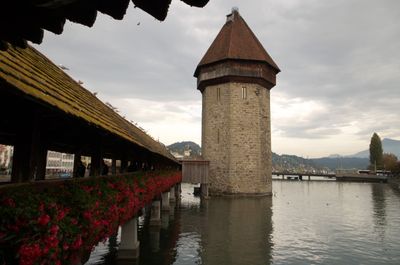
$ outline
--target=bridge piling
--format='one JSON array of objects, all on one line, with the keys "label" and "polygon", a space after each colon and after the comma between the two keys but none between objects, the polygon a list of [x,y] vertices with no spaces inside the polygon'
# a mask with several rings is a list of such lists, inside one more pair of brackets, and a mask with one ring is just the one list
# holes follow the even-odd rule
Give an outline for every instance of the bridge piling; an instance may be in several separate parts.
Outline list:
[{"label": "bridge piling", "polygon": [[152,203],[151,207],[150,218],[150,226],[155,226],[157,227],[161,225],[161,221],[160,200],[154,200]]},{"label": "bridge piling", "polygon": [[165,230],[168,229],[169,225],[169,219],[170,215],[169,211],[162,211],[161,216],[162,214],[161,219],[161,228]]},{"label": "bridge piling", "polygon": [[162,193],[161,196],[162,199],[161,200],[162,211],[168,211],[170,210],[170,206],[169,201],[170,203],[170,199],[169,195],[170,195],[169,191]]},{"label": "bridge piling", "polygon": [[138,221],[137,223],[138,218],[134,217],[122,226],[121,231],[121,242],[118,251],[117,258],[120,260],[128,260],[137,259],[139,256],[140,250],[139,252],[140,243],[138,240],[138,236],[137,231]]},{"label": "bridge piling", "polygon": [[175,203],[176,199],[175,189],[176,189],[174,184],[173,188],[172,186],[169,193],[169,199],[170,203]]},{"label": "bridge piling", "polygon": [[206,183],[201,183],[200,185],[201,193],[201,197],[203,198],[207,198],[209,197],[209,193],[208,184]]}]

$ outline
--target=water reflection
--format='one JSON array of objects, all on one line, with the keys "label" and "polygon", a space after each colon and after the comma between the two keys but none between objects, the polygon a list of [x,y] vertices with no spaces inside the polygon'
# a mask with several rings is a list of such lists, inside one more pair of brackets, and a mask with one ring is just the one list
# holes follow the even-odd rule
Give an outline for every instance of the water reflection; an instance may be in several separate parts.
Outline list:
[{"label": "water reflection", "polygon": [[384,229],[387,223],[386,220],[386,199],[384,189],[385,186],[388,186],[385,184],[377,184],[371,186],[372,201],[373,207],[373,214],[375,226],[375,229],[379,231],[381,237],[385,236],[384,235]]},{"label": "water reflection", "polygon": [[202,219],[201,227],[202,253],[201,251],[202,264],[269,264],[271,260],[271,251],[273,244],[271,240],[272,224],[271,220],[272,212],[271,208],[272,204],[272,197],[243,198],[222,198],[214,198],[210,201]]},{"label": "water reflection", "polygon": [[[397,240],[400,233],[400,194],[385,184],[293,181],[275,181],[273,187],[273,196],[264,198],[232,198],[216,197],[203,201],[191,195],[191,188],[183,187],[184,197],[181,203],[177,203],[175,211],[163,214],[164,226],[157,229],[149,227],[146,218],[141,218],[139,223],[140,257],[138,263],[142,265],[164,264],[171,265],[203,264],[207,265],[234,264],[347,264],[397,264],[400,259],[400,245]],[[94,251],[88,264],[117,264],[113,259],[116,247],[120,241],[119,236],[110,239]]]}]

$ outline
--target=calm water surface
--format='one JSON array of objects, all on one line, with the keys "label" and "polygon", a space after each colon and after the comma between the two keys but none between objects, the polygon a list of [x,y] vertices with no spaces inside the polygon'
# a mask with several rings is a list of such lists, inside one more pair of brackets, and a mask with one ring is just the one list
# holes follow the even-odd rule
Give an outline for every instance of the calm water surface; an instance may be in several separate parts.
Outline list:
[{"label": "calm water surface", "polygon": [[[266,198],[213,198],[202,202],[192,195],[193,186],[183,184],[182,201],[179,209],[164,215],[162,227],[151,231],[141,217],[139,234],[141,246],[140,258],[138,264],[144,265],[163,264],[167,265],[202,264],[208,265],[241,264],[251,265],[268,264],[400,264],[400,192],[385,184],[349,183],[341,183],[333,181],[273,181],[273,196]],[[114,257],[121,237],[117,236],[96,248],[87,264],[117,264]]]}]

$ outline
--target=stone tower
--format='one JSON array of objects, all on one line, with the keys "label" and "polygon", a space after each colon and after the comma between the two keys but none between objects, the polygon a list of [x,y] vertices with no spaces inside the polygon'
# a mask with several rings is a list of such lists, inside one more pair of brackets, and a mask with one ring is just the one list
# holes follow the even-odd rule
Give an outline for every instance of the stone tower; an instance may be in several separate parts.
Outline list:
[{"label": "stone tower", "polygon": [[194,75],[197,79],[197,88],[202,92],[202,152],[203,158],[210,161],[209,181],[210,181],[210,194],[270,195],[272,190],[272,180],[271,173],[272,165],[270,115],[270,89],[276,85],[276,75],[280,70],[246,23],[240,15],[237,9],[233,9],[231,14],[227,16],[227,21],[196,68]]}]

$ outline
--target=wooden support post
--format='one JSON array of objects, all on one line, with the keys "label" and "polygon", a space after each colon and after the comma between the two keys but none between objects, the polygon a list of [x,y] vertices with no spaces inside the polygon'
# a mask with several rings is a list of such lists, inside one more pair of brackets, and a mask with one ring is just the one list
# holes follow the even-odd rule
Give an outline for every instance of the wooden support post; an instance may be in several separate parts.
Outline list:
[{"label": "wooden support post", "polygon": [[78,169],[79,161],[81,160],[81,156],[79,152],[78,152],[74,154],[73,170],[73,178],[77,178],[78,176],[77,177]]},{"label": "wooden support post", "polygon": [[15,142],[13,157],[11,181],[14,182],[26,182],[32,179],[30,172],[29,162],[30,158],[30,144],[25,137],[21,136],[22,135],[17,135],[16,144]]},{"label": "wooden support post", "polygon": [[100,153],[95,151],[91,157],[90,175],[91,176],[97,176],[101,175],[102,165],[102,158]]},{"label": "wooden support post", "polygon": [[127,169],[127,167],[128,161],[126,159],[122,159],[121,162],[120,173],[125,173]]},{"label": "wooden support post", "polygon": [[40,145],[36,156],[36,172],[34,173],[35,177],[35,180],[44,180],[46,176],[47,155],[47,149],[42,145]]},{"label": "wooden support post", "polygon": [[41,140],[40,121],[40,112],[36,112],[31,116],[26,118],[26,120],[22,120],[16,135],[16,141],[14,147],[13,163],[12,168],[11,182],[27,182],[36,179],[45,179],[45,173],[47,152]]},{"label": "wooden support post", "polygon": [[112,158],[111,172],[113,176],[117,175],[116,160],[115,158]]},{"label": "wooden support post", "polygon": [[92,152],[91,159],[90,176],[98,176],[102,175],[103,161],[103,143],[101,135],[100,137],[95,137],[94,140],[95,140],[92,144]]}]

